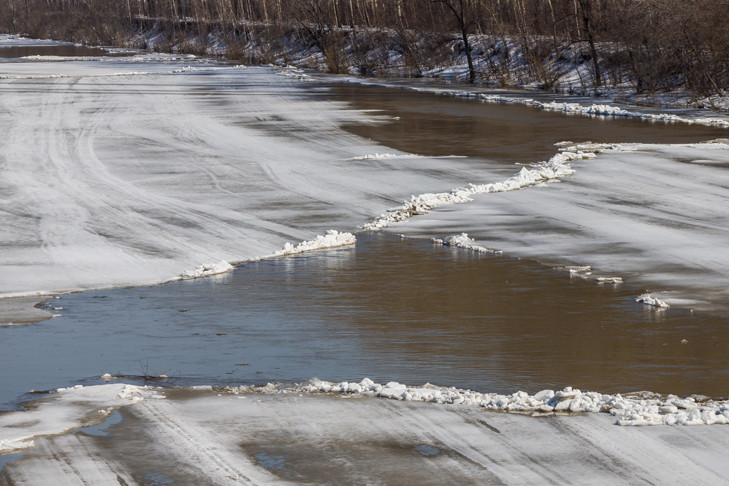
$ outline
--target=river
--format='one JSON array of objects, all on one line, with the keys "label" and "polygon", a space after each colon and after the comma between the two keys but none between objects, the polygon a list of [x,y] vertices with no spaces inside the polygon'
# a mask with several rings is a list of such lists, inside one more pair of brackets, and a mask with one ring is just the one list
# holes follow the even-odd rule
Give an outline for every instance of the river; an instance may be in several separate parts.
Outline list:
[{"label": "river", "polygon": [[[551,158],[561,141],[621,143],[686,144],[724,137],[725,130],[698,125],[653,123],[639,120],[569,116],[517,105],[495,104],[408,90],[275,76],[275,68],[239,69],[184,57],[115,59],[102,56],[88,60],[27,59],[2,65],[13,75],[3,82],[8,128],[25,112],[14,131],[50,137],[32,150],[30,138],[4,144],[4,159],[52,160],[53,164],[17,179],[34,186],[24,193],[12,188],[14,173],[5,171],[6,219],[15,226],[4,234],[13,255],[4,267],[3,290],[29,292],[47,275],[49,290],[86,290],[49,300],[56,318],[28,325],[1,327],[2,408],[16,408],[29,391],[100,382],[104,372],[133,381],[172,385],[300,382],[316,376],[330,381],[372,379],[382,382],[426,383],[506,393],[572,386],[611,394],[642,390],[665,393],[727,396],[729,321],[722,312],[693,312],[690,306],[655,309],[634,300],[647,289],[642,281],[627,279],[623,285],[600,284],[555,267],[576,263],[533,244],[533,252],[510,249],[508,236],[495,236],[500,255],[434,245],[429,239],[450,233],[437,217],[468,223],[452,209],[379,232],[362,232],[358,227],[412,194],[449,190],[467,183],[506,179],[527,164]],[[291,241],[308,239],[330,228],[358,233],[356,246],[252,261]],[[235,271],[221,276],[146,286],[193,264],[203,253],[208,260],[243,261]],[[376,151],[418,154],[418,158],[356,158]],[[106,237],[97,258],[74,260],[68,254],[91,256],[98,243],[78,236]],[[40,220],[45,243],[36,245],[28,218]],[[518,192],[560,190],[571,183],[568,177],[562,183]],[[168,203],[182,193],[186,199],[185,207]],[[136,255],[132,260],[113,260],[121,252]],[[219,169],[234,158],[237,171]],[[630,276],[605,264],[601,270]],[[511,238],[522,237],[511,221]],[[144,257],[144,274],[135,270]],[[107,254],[109,240],[117,247]]]}]

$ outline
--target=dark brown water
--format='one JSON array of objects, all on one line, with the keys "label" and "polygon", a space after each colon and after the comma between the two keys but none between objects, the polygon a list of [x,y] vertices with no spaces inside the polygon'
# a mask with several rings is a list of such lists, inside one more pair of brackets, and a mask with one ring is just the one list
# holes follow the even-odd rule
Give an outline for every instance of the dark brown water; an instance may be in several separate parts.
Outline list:
[{"label": "dark brown water", "polygon": [[677,310],[655,311],[633,301],[640,289],[597,285],[529,261],[489,255],[376,233],[361,235],[355,247],[250,263],[224,277],[150,287],[87,292],[62,297],[53,303],[64,308],[62,317],[29,326],[0,329],[5,351],[0,356],[0,368],[16,370],[2,391],[3,404],[18,397],[33,382],[36,388],[52,388],[61,383],[97,383],[104,372],[132,376],[165,374],[172,377],[162,383],[183,385],[202,383],[226,384],[304,381],[314,376],[334,381],[370,378],[382,382],[395,380],[414,385],[430,383],[506,393],[570,386],[613,393],[641,390],[682,394],[729,395],[729,320]]},{"label": "dark brown water", "polygon": [[0,58],[8,59],[12,59],[31,56],[49,56],[72,57],[95,56],[104,56],[115,55],[106,50],[101,48],[75,45],[57,45],[35,46],[29,45],[27,46],[6,46],[0,47]]},{"label": "dark brown water", "polygon": [[727,130],[680,123],[669,124],[623,118],[571,116],[553,112],[547,112],[523,105],[492,104],[471,99],[425,93],[408,90],[342,84],[333,86],[332,94],[335,100],[347,102],[357,109],[372,110],[396,119],[384,124],[347,126],[348,131],[403,151],[432,156],[458,155],[485,158],[510,164],[514,162],[536,162],[553,156],[556,150],[554,144],[563,141],[617,143],[628,142],[649,143],[687,143],[727,137]]}]

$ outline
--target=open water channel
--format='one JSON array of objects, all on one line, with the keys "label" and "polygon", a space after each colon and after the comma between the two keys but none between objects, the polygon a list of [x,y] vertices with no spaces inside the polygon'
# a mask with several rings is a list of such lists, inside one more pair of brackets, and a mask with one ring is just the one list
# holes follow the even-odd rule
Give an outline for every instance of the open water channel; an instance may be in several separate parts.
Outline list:
[{"label": "open water channel", "polygon": [[[101,383],[100,374],[107,373],[142,382],[173,385],[297,382],[316,376],[330,381],[371,379],[382,382],[394,380],[413,385],[426,383],[508,393],[521,389],[531,392],[568,386],[613,393],[642,390],[681,394],[729,395],[729,318],[675,309],[657,311],[634,302],[642,288],[595,284],[530,260],[433,245],[429,240],[405,239],[386,233],[359,233],[356,246],[245,263],[228,275],[147,287],[107,289],[64,295],[52,302],[62,316],[30,325],[0,328],[2,381],[0,407],[7,409],[30,397],[27,392],[77,384]],[[722,137],[726,132],[706,127],[564,116],[521,106],[490,104],[405,90],[320,82],[301,87],[312,95],[398,118],[398,123],[347,125],[349,132],[400,150],[431,156],[459,155],[478,166],[487,158],[497,172],[514,173],[513,163],[543,160],[555,153],[554,143],[566,140],[604,142],[695,142]]]}]

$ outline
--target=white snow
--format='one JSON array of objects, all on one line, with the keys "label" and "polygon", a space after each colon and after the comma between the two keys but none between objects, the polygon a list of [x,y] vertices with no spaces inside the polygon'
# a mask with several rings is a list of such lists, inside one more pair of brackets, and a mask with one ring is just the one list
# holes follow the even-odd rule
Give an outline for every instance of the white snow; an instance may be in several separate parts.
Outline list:
[{"label": "white snow", "polygon": [[325,235],[318,235],[315,239],[302,242],[295,246],[291,243],[287,242],[282,249],[274,253],[274,256],[279,256],[296,254],[309,251],[353,245],[356,243],[356,237],[351,233],[341,233],[335,230],[328,230]]},{"label": "white snow", "polygon": [[[102,422],[109,410],[140,402],[147,397],[160,397],[158,390],[121,383],[90,387],[77,386],[59,389],[53,394],[51,400],[41,401],[36,408],[26,411],[0,414],[0,455],[34,446],[34,439],[40,436],[60,434],[85,425]],[[106,410],[99,414],[99,409]]]},{"label": "white snow", "polygon": [[678,397],[674,395],[662,396],[644,392],[624,396],[587,392],[567,387],[562,390],[544,390],[532,395],[522,391],[507,395],[492,393],[483,393],[451,387],[446,388],[427,384],[421,387],[410,387],[393,381],[383,385],[366,378],[359,383],[345,382],[335,383],[312,379],[310,383],[298,386],[285,392],[298,392],[351,393],[400,400],[476,406],[495,411],[537,414],[552,413],[606,413],[616,418],[616,425],[698,425],[729,424],[729,401],[707,399],[703,397]]},{"label": "white snow", "polygon": [[472,201],[472,195],[480,194],[515,191],[546,182],[552,182],[571,175],[575,172],[569,163],[575,160],[594,158],[597,152],[605,150],[620,150],[619,146],[599,144],[584,144],[561,148],[559,153],[552,157],[549,161],[533,164],[532,168],[522,167],[517,174],[501,182],[481,184],[470,184],[464,187],[458,188],[446,193],[427,193],[411,197],[410,201],[405,201],[401,207],[392,209],[362,226],[364,230],[375,230],[387,227],[394,223],[402,222],[414,216],[426,214],[433,209],[443,205],[460,204]]},{"label": "white snow", "polygon": [[637,297],[636,298],[636,302],[646,304],[644,305],[656,307],[661,309],[665,309],[671,307],[667,303],[663,301],[656,297],[654,297],[648,293],[644,293]]},{"label": "white snow", "polygon": [[[0,296],[43,295],[58,292],[162,282],[173,276],[192,278],[228,271],[234,264],[275,254],[288,241],[308,241],[333,227],[345,234],[410,192],[451,187],[467,175],[479,178],[466,161],[449,160],[450,172],[442,172],[440,159],[405,157],[352,164],[348,160],[363,154],[383,153],[385,148],[354,136],[338,128],[345,123],[380,123],[381,116],[348,109],[340,103],[312,99],[298,90],[298,80],[278,77],[274,68],[225,66],[191,56],[145,54],[84,60],[3,63],[3,77],[0,81],[0,128],[5,135],[0,142],[1,245],[0,271],[15,278],[0,280]],[[330,235],[316,245],[343,242]]]},{"label": "white snow", "polygon": [[[639,396],[631,397],[609,396],[567,388],[557,391],[545,390],[533,395],[520,392],[510,395],[483,394],[428,385],[415,388],[394,382],[379,385],[367,379],[358,382],[331,383],[314,380],[310,384],[288,388],[278,386],[175,390],[175,398],[164,398],[161,389],[114,384],[64,390],[41,400],[35,410],[0,415],[0,436],[5,452],[23,450],[23,459],[4,466],[3,476],[14,483],[73,484],[131,484],[146,471],[156,471],[161,477],[196,483],[234,484],[323,483],[336,476],[370,484],[391,482],[394,474],[403,483],[478,483],[541,484],[559,479],[562,484],[609,484],[674,483],[721,484],[729,481],[726,455],[729,451],[729,427],[618,427],[614,425],[651,425],[659,418],[671,424],[715,424],[726,420],[726,406],[693,398]],[[83,426],[100,424],[122,406],[126,419],[105,430],[110,439],[102,444],[84,432]],[[275,467],[257,459],[276,458]],[[601,406],[604,413],[590,412]]]},{"label": "white snow", "polygon": [[499,254],[503,253],[503,251],[486,248],[482,246],[476,245],[474,240],[469,237],[466,233],[462,233],[459,235],[454,235],[448,236],[442,239],[433,238],[433,242],[437,244],[472,250],[477,252],[495,254]]},{"label": "white snow", "polygon": [[354,161],[369,160],[394,159],[397,158],[418,157],[416,155],[410,154],[381,153],[375,153],[373,154],[369,154],[361,156],[357,156],[350,159]]}]

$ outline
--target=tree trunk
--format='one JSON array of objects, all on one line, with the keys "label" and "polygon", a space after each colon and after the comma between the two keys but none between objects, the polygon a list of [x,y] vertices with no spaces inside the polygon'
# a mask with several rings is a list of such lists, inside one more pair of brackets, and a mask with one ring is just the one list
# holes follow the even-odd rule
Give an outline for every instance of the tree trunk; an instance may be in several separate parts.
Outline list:
[{"label": "tree trunk", "polygon": [[586,33],[592,59],[595,79],[594,82],[596,88],[602,85],[601,73],[598,58],[597,51],[594,40],[594,33],[592,28],[591,13],[591,0],[579,0],[580,5],[582,12],[583,25]]}]

